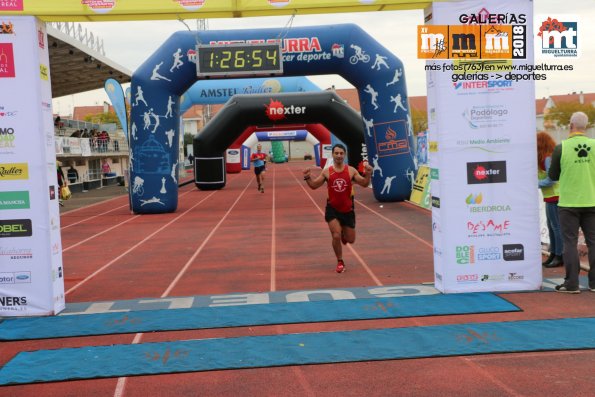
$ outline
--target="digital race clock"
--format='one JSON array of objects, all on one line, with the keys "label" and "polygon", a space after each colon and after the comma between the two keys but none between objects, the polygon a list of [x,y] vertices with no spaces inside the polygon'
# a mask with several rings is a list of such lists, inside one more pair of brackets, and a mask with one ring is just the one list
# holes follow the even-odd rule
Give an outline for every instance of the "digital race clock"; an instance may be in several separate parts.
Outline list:
[{"label": "digital race clock", "polygon": [[197,77],[219,77],[237,75],[251,76],[262,75],[283,74],[281,47],[280,43],[264,44],[255,44],[237,43],[239,44],[219,45],[197,45]]}]

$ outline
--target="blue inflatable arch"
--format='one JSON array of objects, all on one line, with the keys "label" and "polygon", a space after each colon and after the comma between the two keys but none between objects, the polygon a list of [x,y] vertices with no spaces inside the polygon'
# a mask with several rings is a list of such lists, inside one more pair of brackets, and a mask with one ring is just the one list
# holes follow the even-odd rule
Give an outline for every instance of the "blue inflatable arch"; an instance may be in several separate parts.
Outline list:
[{"label": "blue inflatable arch", "polygon": [[402,62],[359,27],[351,24],[339,25],[286,28],[188,32],[184,31],[175,33],[133,74],[131,89],[131,184],[130,195],[132,210],[136,213],[155,213],[174,212],[177,207],[178,160],[180,119],[179,97],[198,80],[196,73],[196,42],[219,44],[235,42],[254,42],[283,41],[283,76],[297,76],[338,74],[358,89],[367,153],[361,154],[381,172],[374,172],[372,181],[375,198],[380,201],[401,201],[410,197],[411,183],[407,176],[416,169],[412,148],[413,136]]}]

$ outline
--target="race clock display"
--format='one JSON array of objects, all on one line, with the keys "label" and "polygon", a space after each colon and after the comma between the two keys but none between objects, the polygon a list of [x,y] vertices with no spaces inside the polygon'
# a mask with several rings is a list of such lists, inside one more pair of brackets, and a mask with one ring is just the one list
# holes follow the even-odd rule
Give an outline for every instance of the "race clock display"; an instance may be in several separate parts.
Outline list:
[{"label": "race clock display", "polygon": [[247,76],[270,75],[277,75],[283,73],[281,47],[279,43],[271,44],[244,44],[216,45],[197,45],[197,76],[205,78],[213,77],[236,76],[240,75]]}]

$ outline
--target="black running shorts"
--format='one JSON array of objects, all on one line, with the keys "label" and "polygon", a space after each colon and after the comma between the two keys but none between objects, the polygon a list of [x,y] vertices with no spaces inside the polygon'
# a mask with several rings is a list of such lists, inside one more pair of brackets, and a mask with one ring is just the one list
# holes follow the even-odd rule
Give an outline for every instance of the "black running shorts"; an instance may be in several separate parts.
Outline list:
[{"label": "black running shorts", "polygon": [[345,213],[340,212],[335,209],[327,203],[325,210],[325,220],[327,223],[334,219],[337,219],[341,225],[346,227],[355,228],[356,221],[355,220],[355,213],[353,210],[349,212]]}]

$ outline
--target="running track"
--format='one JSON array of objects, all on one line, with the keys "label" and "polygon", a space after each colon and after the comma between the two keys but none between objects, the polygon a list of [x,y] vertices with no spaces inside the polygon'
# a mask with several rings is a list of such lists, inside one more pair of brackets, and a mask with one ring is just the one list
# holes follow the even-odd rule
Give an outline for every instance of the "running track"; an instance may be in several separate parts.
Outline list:
[{"label": "running track", "polygon": [[[252,172],[228,175],[227,187],[218,191],[199,191],[191,184],[180,188],[177,213],[139,216],[129,214],[127,196],[118,197],[99,204],[64,213],[61,217],[66,296],[67,303],[234,293],[362,287],[429,282],[433,280],[431,214],[408,203],[377,203],[370,189],[356,188],[357,237],[355,245],[343,248],[347,271],[339,276],[334,271],[335,262],[323,213],[326,192],[324,187],[312,192],[302,181],[300,170],[309,164],[299,162],[269,166],[264,194],[258,193]],[[0,388],[0,396],[336,396],[429,396],[433,395],[494,396],[593,395],[595,351],[562,351],[370,362],[222,371],[66,382]],[[511,313],[290,325],[58,339],[1,343],[0,366],[20,351],[57,348],[203,338],[380,328],[442,324],[592,316],[595,312],[595,294],[587,293],[571,296],[545,292],[505,294],[505,297],[525,311]],[[545,277],[561,277],[560,268],[546,271]]]}]

